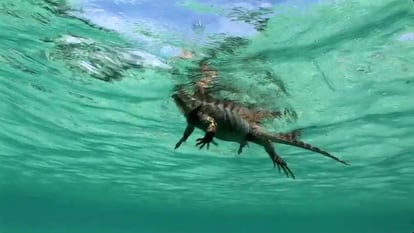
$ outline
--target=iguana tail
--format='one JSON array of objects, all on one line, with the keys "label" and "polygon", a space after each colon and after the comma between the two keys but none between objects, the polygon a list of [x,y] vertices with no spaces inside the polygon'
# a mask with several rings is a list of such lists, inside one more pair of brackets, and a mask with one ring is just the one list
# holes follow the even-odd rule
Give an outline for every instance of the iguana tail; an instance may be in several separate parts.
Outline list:
[{"label": "iguana tail", "polygon": [[260,136],[267,139],[271,140],[272,142],[284,144],[293,146],[301,148],[318,153],[335,160],[341,163],[346,165],[350,165],[350,164],[325,151],[319,148],[303,142],[299,140],[297,140],[297,135],[296,135],[294,130],[294,132],[288,133],[273,134],[261,133]]}]

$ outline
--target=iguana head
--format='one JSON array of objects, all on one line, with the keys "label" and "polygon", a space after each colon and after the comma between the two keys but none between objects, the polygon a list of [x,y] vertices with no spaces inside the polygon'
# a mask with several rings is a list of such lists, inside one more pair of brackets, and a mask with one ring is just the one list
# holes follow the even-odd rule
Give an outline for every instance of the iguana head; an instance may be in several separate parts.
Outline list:
[{"label": "iguana head", "polygon": [[177,92],[172,95],[172,97],[178,108],[181,112],[183,114],[186,116],[188,116],[194,109],[198,107],[198,103],[199,101],[190,95],[188,95],[182,92]]}]

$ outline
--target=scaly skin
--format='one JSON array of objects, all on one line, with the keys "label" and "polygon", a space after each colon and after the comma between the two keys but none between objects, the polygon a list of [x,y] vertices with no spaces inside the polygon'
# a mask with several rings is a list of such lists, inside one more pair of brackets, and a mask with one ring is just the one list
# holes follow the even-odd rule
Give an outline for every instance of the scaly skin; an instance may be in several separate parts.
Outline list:
[{"label": "scaly skin", "polygon": [[289,133],[271,134],[265,133],[260,127],[260,119],[272,116],[279,116],[279,113],[268,112],[250,109],[229,101],[223,101],[212,98],[204,92],[204,87],[213,79],[209,76],[200,82],[194,95],[188,94],[179,88],[172,96],[177,106],[186,118],[187,122],[187,126],[182,137],[175,146],[175,149],[179,148],[181,144],[187,140],[194,130],[194,128],[202,129],[205,133],[204,138],[197,138],[197,145],[201,150],[206,144],[208,149],[210,143],[214,143],[213,138],[218,138],[222,140],[235,142],[239,143],[238,154],[242,153],[243,148],[250,142],[263,146],[276,167],[283,170],[286,176],[295,178],[295,176],[282,158],[276,153],[272,143],[279,143],[298,147],[318,153],[331,158],[346,165],[350,164],[323,150],[298,140],[298,135],[299,131],[294,131]]},{"label": "scaly skin", "polygon": [[182,90],[172,95],[175,102],[187,120],[187,126],[182,137],[176,145],[175,150],[190,136],[195,128],[199,128],[205,132],[205,137],[197,139],[197,145],[201,149],[207,144],[207,150],[214,137],[227,141],[238,142],[240,146],[238,151],[239,155],[245,145],[250,142],[263,146],[275,165],[282,169],[287,176],[295,177],[285,162],[275,151],[272,142],[290,145],[302,148],[322,154],[348,166],[346,162],[325,151],[313,146],[297,140],[297,132],[274,134],[264,133],[259,124],[258,113],[247,108],[243,107],[231,102],[217,100],[207,96],[202,99],[186,94]]}]

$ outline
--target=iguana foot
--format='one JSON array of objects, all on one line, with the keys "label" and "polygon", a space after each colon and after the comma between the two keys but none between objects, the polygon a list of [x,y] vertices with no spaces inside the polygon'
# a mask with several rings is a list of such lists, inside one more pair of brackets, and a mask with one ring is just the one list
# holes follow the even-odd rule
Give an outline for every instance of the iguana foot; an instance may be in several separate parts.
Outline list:
[{"label": "iguana foot", "polygon": [[272,159],[274,164],[274,167],[278,166],[279,174],[282,168],[287,177],[291,176],[294,180],[295,178],[295,177],[293,173],[291,171],[287,165],[287,163],[281,158],[277,156]]},{"label": "iguana foot", "polygon": [[197,141],[196,146],[199,146],[199,149],[201,149],[206,145],[207,145],[207,149],[209,149],[209,145],[211,141],[214,145],[215,143],[213,141],[214,133],[208,133],[210,132],[206,133],[204,137],[203,138],[199,138],[195,141]]}]

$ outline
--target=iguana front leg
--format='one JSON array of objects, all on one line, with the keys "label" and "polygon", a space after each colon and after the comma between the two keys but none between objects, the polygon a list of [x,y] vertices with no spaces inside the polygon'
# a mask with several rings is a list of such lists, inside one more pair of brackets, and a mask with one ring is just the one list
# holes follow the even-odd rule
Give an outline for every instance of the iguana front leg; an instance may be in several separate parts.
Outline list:
[{"label": "iguana front leg", "polygon": [[181,142],[185,142],[190,135],[191,135],[194,130],[194,125],[188,124],[184,132],[182,137],[176,145],[175,148],[176,149],[183,143]]},{"label": "iguana front leg", "polygon": [[207,143],[207,149],[209,149],[209,143],[213,141],[213,138],[215,134],[217,128],[217,124],[214,118],[210,116],[203,114],[201,117],[201,121],[207,126],[205,136],[202,138],[198,138],[197,141],[196,146],[199,146],[199,149],[202,149]]},{"label": "iguana front leg", "polygon": [[241,154],[243,149],[247,144],[248,146],[247,141],[242,141],[240,144],[238,151],[238,154]]}]

